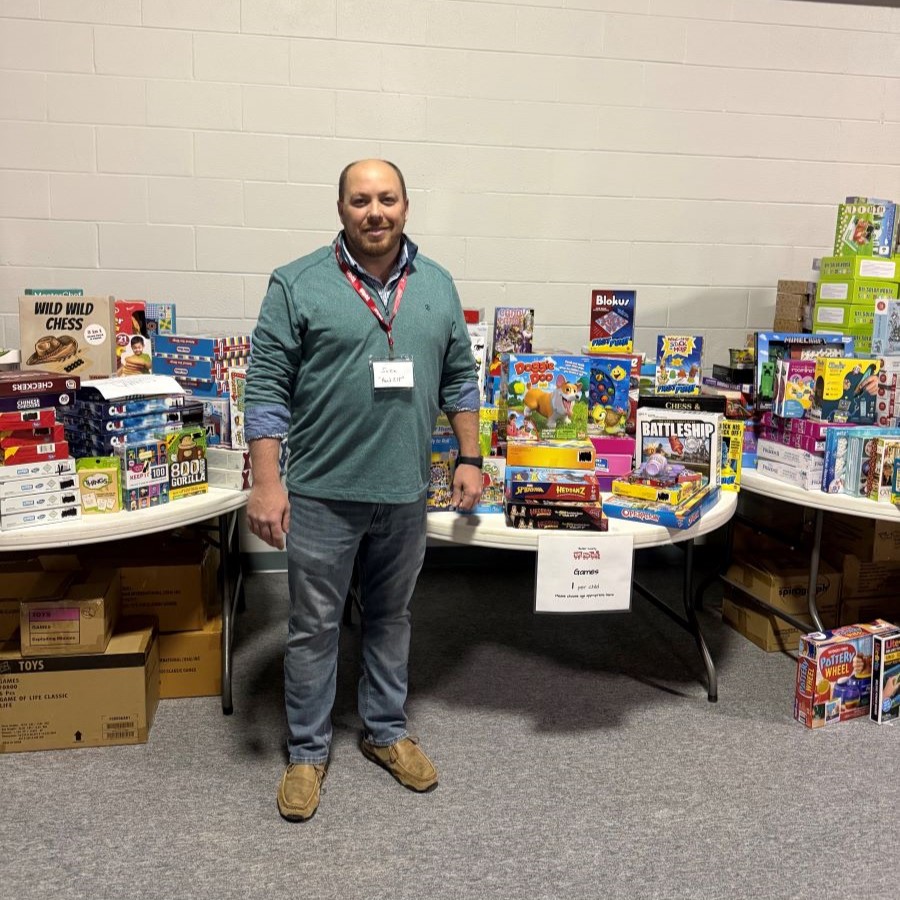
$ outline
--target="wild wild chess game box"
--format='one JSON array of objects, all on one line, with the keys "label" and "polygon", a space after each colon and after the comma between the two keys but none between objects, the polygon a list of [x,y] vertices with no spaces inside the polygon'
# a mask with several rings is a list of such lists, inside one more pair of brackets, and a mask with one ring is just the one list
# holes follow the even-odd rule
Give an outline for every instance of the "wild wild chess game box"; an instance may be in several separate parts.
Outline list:
[{"label": "wild wild chess game box", "polygon": [[82,378],[111,376],[116,370],[116,340],[115,301],[113,297],[95,296],[26,295],[19,298],[19,326],[23,368],[47,370],[61,374],[73,374]]}]

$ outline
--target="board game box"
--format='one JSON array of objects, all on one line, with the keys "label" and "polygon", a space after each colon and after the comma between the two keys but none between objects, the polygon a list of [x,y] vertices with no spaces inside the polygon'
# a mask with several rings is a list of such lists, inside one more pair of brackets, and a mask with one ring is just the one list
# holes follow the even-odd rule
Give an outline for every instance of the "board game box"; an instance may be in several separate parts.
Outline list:
[{"label": "board game box", "polygon": [[657,349],[654,391],[657,395],[695,395],[700,393],[703,338],[698,335],[659,335],[657,339]]},{"label": "board game box", "polygon": [[633,349],[636,300],[636,292],[632,290],[595,289],[591,291],[588,353],[631,353]]},{"label": "board game box", "polygon": [[601,494],[595,473],[583,469],[545,468],[522,466],[510,466],[506,468],[505,485],[505,496],[508,500],[518,502],[597,502]]},{"label": "board game box", "polygon": [[534,440],[578,440],[587,438],[589,385],[592,361],[588,356],[574,356],[504,353],[501,358],[501,373],[499,393],[497,398],[498,418],[498,431],[500,438],[519,441]]},{"label": "board game box", "polygon": [[22,368],[47,370],[62,375],[72,374],[81,377],[106,377],[114,374],[116,369],[116,349],[115,300],[113,296],[71,297],[52,295],[27,295],[19,298],[19,329],[22,352]]},{"label": "board game box", "polygon": [[669,463],[681,465],[698,472],[707,478],[710,485],[718,487],[721,481],[721,443],[720,426],[723,418],[720,414],[704,412],[670,411],[640,406],[637,416],[635,459],[636,468],[655,454],[662,454]]}]

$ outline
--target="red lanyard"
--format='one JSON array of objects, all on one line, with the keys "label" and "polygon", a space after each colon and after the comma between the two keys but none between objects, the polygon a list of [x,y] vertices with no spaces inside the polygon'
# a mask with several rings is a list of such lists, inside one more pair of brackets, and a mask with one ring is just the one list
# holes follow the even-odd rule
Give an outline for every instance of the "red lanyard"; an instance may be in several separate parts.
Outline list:
[{"label": "red lanyard", "polygon": [[394,342],[392,332],[392,325],[398,311],[408,278],[408,266],[404,269],[403,274],[396,288],[393,309],[389,320],[385,320],[384,316],[360,280],[343,259],[339,251],[337,243],[335,243],[335,253],[338,265],[350,284],[376,319],[387,337],[390,357],[393,358],[394,352]]}]

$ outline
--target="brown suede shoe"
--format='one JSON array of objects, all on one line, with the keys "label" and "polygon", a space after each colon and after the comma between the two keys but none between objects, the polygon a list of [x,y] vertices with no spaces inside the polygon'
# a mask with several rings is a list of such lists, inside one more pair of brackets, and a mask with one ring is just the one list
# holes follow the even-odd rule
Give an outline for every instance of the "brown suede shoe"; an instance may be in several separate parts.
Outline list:
[{"label": "brown suede shoe", "polygon": [[314,815],[319,805],[321,785],[326,773],[326,766],[315,764],[289,764],[281,780],[277,796],[278,809],[283,818],[292,822],[306,821]]},{"label": "brown suede shoe", "polygon": [[365,757],[385,768],[400,783],[411,790],[419,792],[429,792],[438,786],[438,774],[432,762],[418,746],[418,739],[407,737],[389,746],[379,747],[363,739],[360,744],[361,751]]}]

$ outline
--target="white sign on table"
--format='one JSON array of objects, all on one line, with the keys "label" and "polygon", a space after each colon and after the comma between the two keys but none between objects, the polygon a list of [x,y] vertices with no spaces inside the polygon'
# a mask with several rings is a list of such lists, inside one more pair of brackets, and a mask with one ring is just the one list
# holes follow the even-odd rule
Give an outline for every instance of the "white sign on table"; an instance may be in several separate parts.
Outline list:
[{"label": "white sign on table", "polygon": [[573,613],[627,611],[631,608],[633,561],[633,538],[629,535],[589,535],[582,532],[566,535],[556,532],[538,535],[537,570],[535,582],[535,612]]}]

